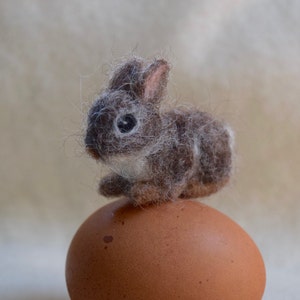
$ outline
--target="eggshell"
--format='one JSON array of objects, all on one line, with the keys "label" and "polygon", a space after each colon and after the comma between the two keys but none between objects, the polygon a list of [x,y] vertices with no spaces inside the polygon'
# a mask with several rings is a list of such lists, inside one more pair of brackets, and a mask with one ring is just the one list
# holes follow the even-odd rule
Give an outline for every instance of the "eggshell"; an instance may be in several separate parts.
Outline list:
[{"label": "eggshell", "polygon": [[87,219],[78,230],[69,248],[66,265],[66,278],[69,294],[72,300],[100,300],[109,299],[118,300],[122,299],[139,300],[170,300],[177,299],[192,300],[196,299],[213,300],[261,300],[265,286],[265,268],[261,254],[251,238],[242,228],[226,216],[214,209],[195,201],[177,201],[142,208],[133,206],[127,199],[122,199],[105,206],[98,210]]}]

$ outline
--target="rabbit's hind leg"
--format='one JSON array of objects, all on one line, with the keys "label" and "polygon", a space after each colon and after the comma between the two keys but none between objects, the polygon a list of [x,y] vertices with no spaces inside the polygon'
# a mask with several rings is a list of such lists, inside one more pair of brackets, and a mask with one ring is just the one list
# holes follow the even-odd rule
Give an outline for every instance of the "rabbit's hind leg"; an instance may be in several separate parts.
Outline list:
[{"label": "rabbit's hind leg", "polygon": [[152,204],[159,204],[168,201],[173,201],[177,199],[182,190],[182,186],[175,186],[169,187],[159,186],[152,182],[136,182],[132,187],[129,193],[130,197],[136,206],[142,206]]},{"label": "rabbit's hind leg", "polygon": [[99,184],[99,193],[104,196],[109,197],[113,197],[117,196],[126,195],[130,189],[131,185],[131,183],[126,179],[116,174],[110,174],[102,179]]},{"label": "rabbit's hind leg", "polygon": [[204,184],[198,180],[194,179],[190,180],[187,184],[185,188],[180,195],[179,198],[184,199],[190,199],[208,196],[216,192],[222,187],[226,184],[229,178],[227,178],[219,182],[215,182]]},{"label": "rabbit's hind leg", "polygon": [[140,206],[148,205],[152,203],[157,203],[157,204],[163,201],[162,196],[162,192],[160,188],[149,182],[136,182],[132,187],[130,191],[129,195],[131,199],[134,203],[135,205]]}]

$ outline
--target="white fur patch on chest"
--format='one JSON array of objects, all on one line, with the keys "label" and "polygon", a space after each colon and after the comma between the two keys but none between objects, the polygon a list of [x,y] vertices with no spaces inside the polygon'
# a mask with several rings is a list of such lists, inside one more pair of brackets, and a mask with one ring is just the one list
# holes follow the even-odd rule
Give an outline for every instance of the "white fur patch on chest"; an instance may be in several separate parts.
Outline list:
[{"label": "white fur patch on chest", "polygon": [[110,158],[106,161],[106,163],[113,171],[114,172],[123,177],[129,180],[147,180],[149,177],[149,169],[147,160],[144,155],[139,154],[141,155],[116,155]]}]

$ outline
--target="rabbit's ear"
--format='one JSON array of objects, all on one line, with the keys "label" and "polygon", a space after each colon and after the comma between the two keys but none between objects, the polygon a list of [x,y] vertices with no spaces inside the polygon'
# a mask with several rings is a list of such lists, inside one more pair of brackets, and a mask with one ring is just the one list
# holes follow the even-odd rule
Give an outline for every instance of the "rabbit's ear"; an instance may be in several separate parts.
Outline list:
[{"label": "rabbit's ear", "polygon": [[112,90],[123,90],[133,95],[141,96],[143,89],[141,84],[142,68],[143,64],[141,59],[134,58],[122,65],[117,69],[112,77],[109,82],[108,88]]},{"label": "rabbit's ear", "polygon": [[144,93],[143,97],[145,101],[149,101],[155,104],[160,102],[165,92],[168,78],[168,75],[170,68],[168,64],[165,60],[161,59],[156,59],[152,64],[148,66],[144,72],[143,77],[143,81]]}]

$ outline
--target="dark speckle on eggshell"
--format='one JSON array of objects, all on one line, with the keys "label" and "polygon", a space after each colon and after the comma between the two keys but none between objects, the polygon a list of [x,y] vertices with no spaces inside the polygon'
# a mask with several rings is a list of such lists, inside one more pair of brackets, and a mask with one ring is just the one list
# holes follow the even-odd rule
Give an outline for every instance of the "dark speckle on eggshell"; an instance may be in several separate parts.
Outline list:
[{"label": "dark speckle on eggshell", "polygon": [[113,236],[104,236],[103,239],[104,242],[107,243],[111,243],[113,240]]}]

